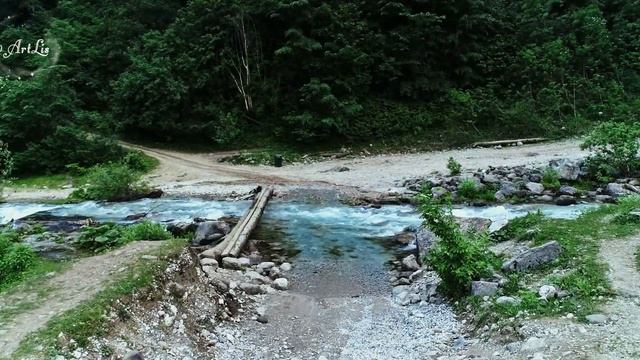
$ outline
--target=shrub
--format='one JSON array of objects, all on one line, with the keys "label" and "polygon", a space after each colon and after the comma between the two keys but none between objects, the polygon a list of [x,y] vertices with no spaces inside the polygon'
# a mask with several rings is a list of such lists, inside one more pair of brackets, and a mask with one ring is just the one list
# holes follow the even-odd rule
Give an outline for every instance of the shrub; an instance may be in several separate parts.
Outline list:
[{"label": "shrub", "polygon": [[152,240],[150,241],[165,240],[171,238],[171,235],[166,229],[163,225],[147,221],[126,227],[123,232],[123,238],[125,242],[137,241],[142,240]]},{"label": "shrub", "polygon": [[146,221],[141,223],[125,226],[112,223],[108,223],[97,226],[89,227],[84,228],[78,240],[78,244],[79,248],[97,253],[119,247],[134,241],[147,240],[167,240],[173,236],[162,225]]},{"label": "shrub", "polygon": [[466,294],[469,290],[472,281],[490,275],[496,259],[488,250],[489,237],[483,233],[463,233],[453,218],[450,207],[446,210],[432,200],[431,195],[422,193],[419,197],[420,209],[425,225],[441,239],[430,251],[425,262],[431,265],[442,279],[441,288],[445,294],[456,297]]},{"label": "shrub", "polygon": [[140,177],[140,173],[131,169],[125,165],[116,163],[110,163],[108,164],[98,165],[88,170],[85,176],[86,185],[72,193],[71,197],[76,199],[89,200],[121,201],[130,199],[149,190],[147,186],[139,183]]},{"label": "shrub", "polygon": [[561,186],[561,185],[557,171],[550,167],[547,167],[544,172],[542,178],[542,185],[547,189],[553,189],[558,190]]},{"label": "shrub", "polygon": [[447,168],[452,176],[455,176],[460,174],[462,170],[462,168],[461,164],[456,161],[452,156],[448,160],[447,164]]},{"label": "shrub", "polygon": [[640,210],[640,196],[636,195],[629,195],[618,199],[618,203],[615,216],[614,221],[619,224],[629,224],[640,223],[640,218],[637,214]]},{"label": "shrub", "polygon": [[36,260],[36,254],[29,246],[12,242],[8,238],[2,237],[0,240],[0,285],[4,285],[18,279]]},{"label": "shrub", "polygon": [[14,164],[12,155],[8,148],[8,145],[0,140],[0,178],[7,178],[11,173],[13,169]]},{"label": "shrub", "polygon": [[640,149],[640,125],[638,122],[629,124],[618,122],[605,122],[597,126],[589,135],[581,146],[584,149],[588,149],[592,152],[587,159],[586,164],[590,175],[599,180],[608,181],[611,177],[620,176],[634,176],[640,172],[640,159],[637,154]]},{"label": "shrub", "polygon": [[142,173],[146,173],[151,171],[158,166],[158,160],[155,159],[146,155],[143,152],[136,150],[133,151],[129,151],[122,159],[121,163],[131,169]]},{"label": "shrub", "polygon": [[477,185],[474,181],[469,179],[465,179],[460,185],[458,188],[458,195],[463,198],[468,199],[475,199],[478,195],[479,190]]}]

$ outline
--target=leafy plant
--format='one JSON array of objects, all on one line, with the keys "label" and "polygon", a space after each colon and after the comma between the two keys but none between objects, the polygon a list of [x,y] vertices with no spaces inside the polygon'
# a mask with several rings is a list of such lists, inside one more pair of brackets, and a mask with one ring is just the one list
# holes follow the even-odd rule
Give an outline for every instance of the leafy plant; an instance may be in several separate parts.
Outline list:
[{"label": "leafy plant", "polygon": [[491,274],[497,258],[488,251],[489,237],[483,233],[463,233],[451,214],[450,207],[446,209],[432,200],[431,194],[421,194],[418,198],[420,205],[420,211],[426,226],[437,235],[440,239],[430,251],[426,261],[438,274],[442,278],[441,289],[450,296],[459,297],[469,292],[471,282]]},{"label": "leafy plant", "polygon": [[135,151],[130,151],[125,155],[121,161],[121,163],[128,167],[128,168],[141,173],[146,173],[151,171],[158,166],[158,160],[154,158],[150,157],[146,155],[142,152],[138,150],[133,150]]},{"label": "leafy plant", "polygon": [[117,163],[110,163],[96,166],[88,170],[84,178],[86,185],[74,191],[71,195],[73,199],[119,201],[126,200],[149,191],[147,184],[139,182],[141,176],[139,172],[134,171],[125,165]]},{"label": "leafy plant", "polygon": [[166,229],[163,225],[157,223],[153,223],[149,221],[145,221],[140,223],[125,227],[122,236],[124,241],[127,242],[143,240],[155,241],[171,239],[172,235]]},{"label": "leafy plant", "polygon": [[548,167],[544,170],[542,178],[542,185],[547,189],[552,189],[556,190],[560,188],[561,184],[559,179],[559,175],[557,171],[550,167]]},{"label": "leafy plant", "polygon": [[140,223],[127,226],[120,225],[112,223],[107,223],[97,226],[85,227],[78,239],[79,248],[97,253],[105,251],[122,246],[133,241],[148,240],[154,241],[157,240],[166,240],[172,237],[170,233],[160,224],[145,221]]},{"label": "leafy plant", "polygon": [[634,122],[629,124],[621,122],[605,122],[598,125],[589,135],[581,146],[584,149],[588,149],[592,152],[587,159],[586,162],[590,174],[597,179],[607,180],[615,176],[632,176],[637,175],[640,171],[640,157],[637,155],[640,150],[640,123]]},{"label": "leafy plant", "polygon": [[474,199],[477,197],[479,190],[477,185],[475,181],[468,179],[464,179],[461,183],[458,188],[458,195],[466,199]]},{"label": "leafy plant", "polygon": [[4,237],[0,237],[0,286],[2,286],[12,282],[18,280],[23,273],[28,270],[31,265],[36,261],[36,254],[29,246],[22,244],[12,242],[10,237]]},{"label": "leafy plant", "polygon": [[447,164],[447,168],[452,176],[456,176],[461,174],[462,169],[462,165],[458,162],[452,157],[451,156],[448,160]]}]

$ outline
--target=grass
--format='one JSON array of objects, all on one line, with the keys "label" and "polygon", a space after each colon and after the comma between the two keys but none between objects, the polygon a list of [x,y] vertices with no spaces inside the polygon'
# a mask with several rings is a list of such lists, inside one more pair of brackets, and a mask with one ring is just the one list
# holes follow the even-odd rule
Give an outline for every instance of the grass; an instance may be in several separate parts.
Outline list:
[{"label": "grass", "polygon": [[[466,300],[474,307],[477,323],[484,323],[513,317],[522,312],[534,316],[548,316],[572,313],[580,318],[594,312],[604,299],[613,294],[606,276],[606,265],[600,261],[598,255],[600,246],[606,246],[607,239],[629,236],[639,231],[637,223],[617,221],[616,218],[629,209],[624,206],[606,205],[588,212],[574,220],[548,219],[539,214],[527,217],[497,236],[501,239],[513,238],[531,241],[534,246],[555,240],[564,248],[560,258],[555,262],[531,272],[513,274],[509,276],[509,283],[504,289],[504,295],[518,297],[523,301],[519,304],[500,305],[492,302],[490,307],[482,306],[481,299],[471,297]],[[548,301],[538,299],[537,293],[518,284],[540,284],[549,283],[569,292],[569,296],[563,299],[556,299]],[[626,201],[640,206],[640,198],[634,198]],[[553,269],[565,270],[554,274]]]},{"label": "grass", "polygon": [[179,254],[187,243],[187,239],[173,239],[151,254],[158,256],[158,260],[142,260],[129,270],[116,278],[112,279],[111,283],[94,298],[73,309],[55,317],[48,323],[46,328],[39,331],[25,339],[20,345],[16,352],[12,355],[12,359],[24,359],[39,353],[49,357],[53,357],[61,352],[58,336],[62,332],[67,339],[72,339],[81,347],[86,346],[91,337],[103,335],[108,332],[108,321],[105,315],[116,300],[131,295],[137,290],[148,286],[152,284],[156,276],[164,271],[169,260]]},{"label": "grass", "polygon": [[74,177],[68,174],[55,174],[53,175],[42,175],[30,176],[21,178],[17,178],[7,181],[6,185],[13,188],[40,188],[59,189],[66,185],[72,184],[74,180]]},{"label": "grass", "polygon": [[[41,300],[45,298],[50,289],[44,285],[49,274],[61,272],[68,267],[69,263],[65,262],[40,259],[25,273],[18,280],[0,287],[0,294],[3,298],[12,300],[10,305],[0,308],[0,324],[22,313],[35,308],[41,304]],[[23,297],[18,295],[29,292],[36,295],[33,297]]]}]

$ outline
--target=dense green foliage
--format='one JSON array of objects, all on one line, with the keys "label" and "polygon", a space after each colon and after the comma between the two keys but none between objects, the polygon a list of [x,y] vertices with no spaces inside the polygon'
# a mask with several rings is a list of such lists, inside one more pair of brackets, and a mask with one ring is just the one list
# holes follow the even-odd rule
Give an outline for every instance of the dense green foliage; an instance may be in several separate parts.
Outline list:
[{"label": "dense green foliage", "polygon": [[0,234],[0,287],[1,287],[19,279],[22,274],[36,261],[36,256],[33,250],[28,246],[16,242],[15,235],[14,233],[9,232]]},{"label": "dense green foliage", "polygon": [[628,124],[622,123],[606,122],[597,126],[590,134],[581,147],[589,149],[592,153],[587,159],[587,165],[590,173],[599,180],[608,180],[617,176],[637,176],[640,172],[640,122],[635,122]]},{"label": "dense green foliage", "polygon": [[489,239],[486,233],[463,233],[451,214],[450,209],[446,210],[443,206],[433,201],[430,195],[419,194],[420,209],[425,225],[441,239],[430,251],[426,262],[438,273],[442,280],[441,287],[444,293],[453,296],[460,296],[468,293],[472,281],[491,275],[496,259],[488,250]]},{"label": "dense green foliage", "polygon": [[121,163],[106,163],[89,168],[84,178],[85,185],[75,190],[71,195],[72,199],[91,200],[121,201],[128,200],[135,196],[149,191],[147,185],[140,182],[141,173],[136,171]]},{"label": "dense green foliage", "polygon": [[0,137],[16,155],[17,172],[50,172],[64,169],[64,164],[77,163],[83,166],[119,159],[122,155],[108,137],[117,134],[149,140],[199,142],[215,145],[235,144],[241,134],[257,134],[289,143],[308,143],[341,140],[364,141],[403,136],[419,137],[448,129],[461,138],[487,133],[497,136],[560,135],[577,132],[604,120],[619,122],[638,122],[640,83],[640,5],[638,1],[474,0],[447,2],[429,0],[417,2],[356,0],[345,1],[291,0],[244,1],[240,0],[86,1],[15,0],[0,8],[0,13],[17,15],[1,23],[0,44],[7,45],[19,38],[30,41],[45,37],[52,54],[46,58],[22,55],[3,60],[5,77],[0,82]]},{"label": "dense green foliage", "polygon": [[452,176],[460,175],[462,168],[461,164],[458,162],[452,157],[451,156],[448,160],[447,164],[447,168]]},{"label": "dense green foliage", "polygon": [[78,240],[78,246],[82,249],[94,252],[101,252],[116,248],[134,241],[146,240],[153,241],[170,239],[173,236],[160,224],[149,222],[142,222],[137,224],[126,226],[110,223],[102,224],[98,226],[88,227],[84,228],[82,233]]},{"label": "dense green foliage", "polygon": [[552,189],[556,190],[560,188],[562,186],[561,185],[558,172],[552,168],[548,167],[544,170],[542,178],[542,182],[541,182],[545,189]]}]

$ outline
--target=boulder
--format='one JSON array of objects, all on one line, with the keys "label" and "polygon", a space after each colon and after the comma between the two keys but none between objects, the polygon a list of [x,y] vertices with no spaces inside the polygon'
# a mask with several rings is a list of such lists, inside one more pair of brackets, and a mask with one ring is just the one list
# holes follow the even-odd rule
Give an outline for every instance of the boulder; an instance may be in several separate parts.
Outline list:
[{"label": "boulder", "polygon": [[540,299],[546,300],[557,297],[558,293],[558,289],[554,286],[550,285],[545,285],[541,286],[538,292],[538,294],[540,297]]},{"label": "boulder", "polygon": [[581,173],[581,163],[577,161],[573,161],[566,159],[556,160],[550,162],[550,167],[557,172],[560,180],[566,180],[575,181],[580,177]]},{"label": "boulder", "polygon": [[503,181],[502,183],[501,181],[500,191],[505,197],[509,197],[515,195],[519,192],[519,189],[517,185],[511,182],[507,181]]},{"label": "boulder", "polygon": [[532,248],[503,263],[502,269],[506,272],[521,271],[537,267],[543,264],[548,263],[557,259],[561,251],[561,247],[557,241],[552,241],[537,247]]},{"label": "boulder", "polygon": [[279,290],[288,290],[289,286],[289,283],[287,279],[285,278],[277,278],[277,279],[273,281],[272,286],[274,289]]},{"label": "boulder", "polygon": [[537,197],[536,200],[540,202],[544,202],[546,203],[553,202],[554,199],[553,198],[551,195],[542,195]]},{"label": "boulder", "polygon": [[131,351],[125,355],[124,360],[144,360],[144,358],[141,352],[137,351]]},{"label": "boulder", "polygon": [[626,187],[622,184],[614,183],[609,183],[606,188],[606,190],[607,194],[608,194],[614,198],[617,198],[628,195],[633,193],[633,192],[625,188]]},{"label": "boulder", "polygon": [[242,258],[241,258],[226,257],[222,259],[222,266],[225,268],[235,270],[243,270],[250,266],[250,260],[247,258],[242,257]]},{"label": "boulder", "polygon": [[434,198],[437,199],[442,197],[448,193],[448,190],[443,187],[435,187],[431,189],[431,192]]},{"label": "boulder", "polygon": [[482,181],[487,184],[495,184],[500,182],[500,181],[499,177],[493,174],[484,174],[482,177]]},{"label": "boulder", "polygon": [[588,323],[595,324],[603,324],[607,322],[607,316],[603,314],[590,314],[592,315],[587,315],[585,318]]},{"label": "boulder", "polygon": [[520,300],[514,297],[506,296],[501,296],[496,299],[496,303],[499,304],[508,304],[512,305],[519,304],[520,302]]},{"label": "boulder", "polygon": [[250,295],[257,295],[266,293],[266,290],[261,287],[260,285],[249,283],[240,283],[239,288],[247,294]]},{"label": "boulder", "polygon": [[198,226],[194,223],[184,222],[174,222],[176,223],[171,223],[167,225],[167,231],[169,231],[172,235],[177,236],[181,236],[191,231],[195,231],[197,227]]},{"label": "boulder", "polygon": [[540,195],[544,191],[544,187],[542,184],[534,182],[529,182],[525,184],[525,188],[531,193],[535,195]]},{"label": "boulder", "polygon": [[502,191],[497,191],[494,196],[496,200],[496,202],[501,203],[506,202],[507,199],[505,195]]},{"label": "boulder", "polygon": [[210,258],[202,258],[200,261],[201,266],[210,266],[216,269],[219,267],[217,260]]},{"label": "boulder", "polygon": [[289,263],[287,262],[280,264],[280,270],[283,270],[281,271],[286,272],[291,271],[292,267],[293,266]]},{"label": "boulder", "polygon": [[418,258],[419,260],[423,259],[427,256],[429,251],[436,243],[439,239],[432,231],[422,225],[418,230],[416,234],[416,246],[418,250]]},{"label": "boulder", "polygon": [[230,226],[226,222],[220,221],[205,221],[197,225],[196,232],[192,244],[197,246],[208,245],[222,238],[230,232]]},{"label": "boulder", "polygon": [[471,291],[472,295],[477,296],[491,296],[496,294],[498,290],[498,282],[478,281],[473,281],[471,284]]},{"label": "boulder", "polygon": [[262,274],[268,274],[270,269],[274,267],[275,265],[275,263],[271,262],[263,262],[259,264],[258,263],[257,268],[258,272]]},{"label": "boulder", "polygon": [[556,205],[562,206],[566,206],[576,204],[577,201],[575,197],[568,195],[561,195],[555,200]]},{"label": "boulder", "polygon": [[560,195],[566,195],[575,196],[579,192],[577,188],[570,186],[564,185],[560,187],[558,191]]},{"label": "boulder", "polygon": [[607,195],[596,195],[595,197],[596,201],[600,202],[601,203],[615,203],[615,199],[611,196]]},{"label": "boulder", "polygon": [[468,232],[487,232],[493,223],[490,219],[482,218],[470,217],[468,218],[455,218],[455,220],[459,225],[461,231]]},{"label": "boulder", "polygon": [[420,269],[420,265],[419,265],[415,255],[411,254],[402,260],[402,264],[403,268],[407,270],[416,271]]},{"label": "boulder", "polygon": [[249,271],[245,274],[251,279],[251,283],[261,285],[265,284],[269,284],[272,282],[271,279],[258,273],[258,272],[253,271]]}]

